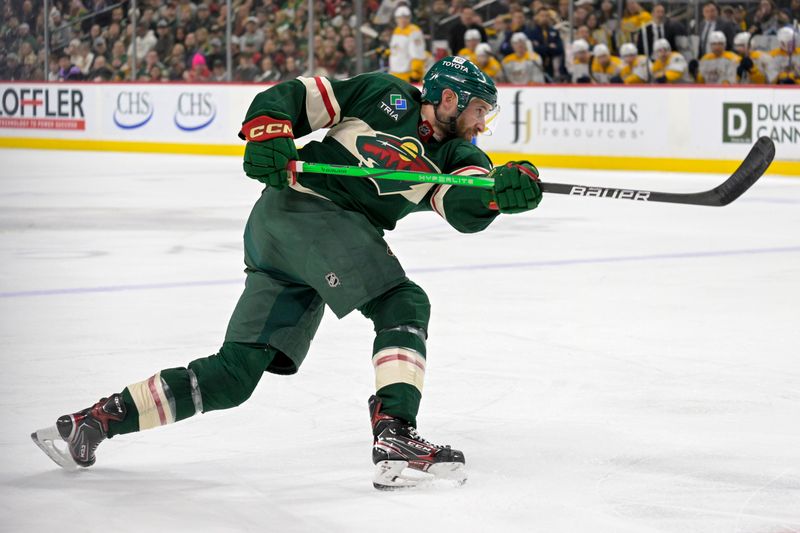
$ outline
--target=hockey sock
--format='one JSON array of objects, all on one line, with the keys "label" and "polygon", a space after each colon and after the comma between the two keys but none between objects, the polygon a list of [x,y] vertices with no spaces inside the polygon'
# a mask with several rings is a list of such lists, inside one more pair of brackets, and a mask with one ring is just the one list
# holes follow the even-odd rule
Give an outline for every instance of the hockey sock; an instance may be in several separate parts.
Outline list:
[{"label": "hockey sock", "polygon": [[185,368],[175,368],[163,370],[141,382],[130,385],[121,392],[127,409],[127,415],[121,422],[109,422],[108,437],[157,427],[188,418],[198,412],[202,411],[202,401],[194,372]]},{"label": "hockey sock", "polygon": [[419,408],[426,364],[424,336],[420,336],[418,328],[401,327],[381,332],[376,336],[373,346],[373,363],[375,370],[377,396],[381,399],[383,413],[405,420],[411,424],[416,426],[416,418]]},{"label": "hockey sock", "polygon": [[218,354],[192,361],[187,368],[176,368],[163,370],[141,382],[130,385],[123,390],[122,396],[127,408],[127,415],[122,421],[109,423],[108,437],[158,427],[188,418],[197,413],[234,407],[245,401],[252,393],[266,369],[277,353],[272,347],[256,346],[225,342]]},{"label": "hockey sock", "polygon": [[404,420],[415,425],[420,402],[425,370],[427,327],[430,316],[430,304],[427,296],[421,288],[410,280],[404,281],[359,308],[362,313],[374,323],[376,335],[373,345],[373,363],[376,375],[376,394],[382,401],[384,413]]}]

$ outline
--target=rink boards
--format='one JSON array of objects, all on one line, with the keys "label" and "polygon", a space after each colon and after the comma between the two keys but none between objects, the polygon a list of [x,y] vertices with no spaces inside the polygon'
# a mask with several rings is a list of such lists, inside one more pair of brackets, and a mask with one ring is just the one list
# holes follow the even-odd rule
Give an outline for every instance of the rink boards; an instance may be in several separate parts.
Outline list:
[{"label": "rink boards", "polygon": [[[529,159],[544,167],[713,172],[731,172],[759,136],[771,136],[778,150],[770,173],[800,176],[800,91],[794,88],[766,87],[636,87],[614,86],[599,87],[567,86],[518,87],[505,85],[499,88],[500,111],[491,124],[491,135],[481,135],[476,142],[490,154],[496,163],[516,159]],[[96,150],[228,155],[242,155],[243,145],[236,135],[251,99],[266,86],[259,84],[160,84],[138,83],[114,84],[81,83],[61,84],[5,83],[0,84],[0,147]]]}]

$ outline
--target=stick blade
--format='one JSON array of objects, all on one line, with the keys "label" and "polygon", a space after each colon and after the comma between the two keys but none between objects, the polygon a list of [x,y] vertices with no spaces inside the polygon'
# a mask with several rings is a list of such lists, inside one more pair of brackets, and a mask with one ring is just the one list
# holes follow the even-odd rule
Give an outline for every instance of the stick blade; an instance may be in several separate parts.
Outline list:
[{"label": "stick blade", "polygon": [[724,206],[729,204],[738,198],[745,192],[765,173],[775,156],[775,145],[769,137],[761,136],[751,149],[747,156],[730,178],[711,191],[713,198],[714,205]]}]

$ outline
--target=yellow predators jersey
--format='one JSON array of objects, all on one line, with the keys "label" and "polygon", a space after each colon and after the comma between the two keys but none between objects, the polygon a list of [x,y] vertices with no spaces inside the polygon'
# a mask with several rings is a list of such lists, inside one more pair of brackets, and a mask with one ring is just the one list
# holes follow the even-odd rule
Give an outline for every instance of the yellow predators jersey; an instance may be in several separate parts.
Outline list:
[{"label": "yellow predators jersey", "polygon": [[425,44],[423,34],[419,27],[410,23],[406,28],[395,28],[390,41],[389,72],[405,81],[420,80],[423,74],[425,57]]},{"label": "yellow predators jersey", "polygon": [[655,60],[652,65],[652,74],[654,78],[666,77],[667,83],[679,83],[689,81],[688,77],[687,64],[685,59],[679,52],[671,52],[667,59],[663,62],[659,59]]},{"label": "yellow predators jersey", "polygon": [[741,60],[740,56],[730,51],[725,51],[720,55],[709,53],[704,55],[699,62],[697,82],[709,84],[735,84],[737,80],[736,70]]},{"label": "yellow predators jersey", "polygon": [[777,48],[770,51],[770,69],[768,72],[769,83],[784,83],[791,82],[796,84],[800,84],[800,47],[797,47],[791,55],[782,49]]},{"label": "yellow predators jersey", "polygon": [[620,74],[622,67],[622,63],[621,59],[615,56],[610,56],[608,63],[604,68],[596,58],[592,60],[591,71],[593,79],[598,83],[610,83],[611,79],[612,78]]},{"label": "yellow predators jersey", "polygon": [[591,68],[589,63],[585,63],[580,61],[576,59],[573,59],[570,72],[571,74],[571,79],[572,83],[578,83],[578,79],[579,80],[586,78],[590,78]]},{"label": "yellow predators jersey", "polygon": [[517,85],[526,85],[532,83],[545,83],[544,74],[541,57],[536,52],[527,51],[524,55],[520,56],[515,53],[507,55],[503,60],[503,69],[508,82]]},{"label": "yellow predators jersey", "polygon": [[639,84],[646,83],[648,79],[648,61],[645,55],[637,55],[631,65],[623,61],[619,75],[623,80],[625,84]]},{"label": "yellow predators jersey", "polygon": [[649,12],[642,10],[638,15],[631,15],[623,18],[620,28],[622,32],[623,42],[632,42],[636,32],[640,31],[643,25],[645,25],[651,21],[652,17]]},{"label": "yellow predators jersey", "polygon": [[474,52],[468,48],[465,47],[460,50],[457,55],[461,57],[463,57],[467,59],[473,63],[476,63],[476,56]]},{"label": "yellow predators jersey", "polygon": [[752,60],[753,64],[752,68],[741,76],[736,75],[740,84],[766,84],[767,80],[766,76],[770,68],[770,58],[769,54],[759,51],[751,51],[747,56]]},{"label": "yellow predators jersey", "polygon": [[491,78],[496,81],[500,78],[502,72],[502,68],[500,63],[493,57],[488,57],[486,64],[482,66],[477,62],[474,63],[482,70],[482,72]]}]

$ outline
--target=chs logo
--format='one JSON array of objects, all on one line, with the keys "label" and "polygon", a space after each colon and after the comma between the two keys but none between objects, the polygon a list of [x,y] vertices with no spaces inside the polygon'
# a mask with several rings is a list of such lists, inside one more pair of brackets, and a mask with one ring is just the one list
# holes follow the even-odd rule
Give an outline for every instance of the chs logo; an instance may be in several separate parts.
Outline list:
[{"label": "chs logo", "polygon": [[114,123],[118,128],[127,130],[139,128],[148,123],[152,118],[154,114],[154,107],[151,101],[151,95],[147,92],[123,91],[118,94],[116,101],[116,106],[112,118]]},{"label": "chs logo", "polygon": [[180,94],[177,101],[177,108],[174,117],[174,124],[181,130],[189,132],[200,130],[210,125],[216,118],[217,110],[212,93],[197,93],[185,92]]},{"label": "chs logo", "polygon": [[748,144],[752,142],[752,103],[723,103],[723,132],[722,139],[723,143],[746,143]]}]

